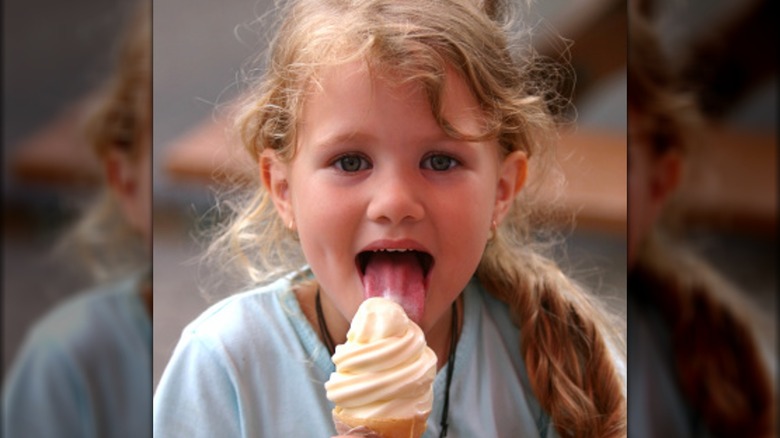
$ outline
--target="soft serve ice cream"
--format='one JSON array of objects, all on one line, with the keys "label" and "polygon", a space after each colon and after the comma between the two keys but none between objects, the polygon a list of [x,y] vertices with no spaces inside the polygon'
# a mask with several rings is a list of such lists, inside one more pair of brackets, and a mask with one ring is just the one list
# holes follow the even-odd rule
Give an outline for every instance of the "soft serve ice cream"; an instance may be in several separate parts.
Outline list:
[{"label": "soft serve ice cream", "polygon": [[333,359],[336,369],[325,386],[328,398],[336,404],[333,414],[340,433],[359,426],[364,426],[385,437],[400,436],[420,436],[425,429],[425,423],[432,406],[433,398],[432,384],[435,377],[437,360],[435,354],[426,344],[423,332],[417,324],[410,320],[400,305],[386,298],[376,297],[364,300],[354,317],[348,334],[346,343],[337,347]]}]

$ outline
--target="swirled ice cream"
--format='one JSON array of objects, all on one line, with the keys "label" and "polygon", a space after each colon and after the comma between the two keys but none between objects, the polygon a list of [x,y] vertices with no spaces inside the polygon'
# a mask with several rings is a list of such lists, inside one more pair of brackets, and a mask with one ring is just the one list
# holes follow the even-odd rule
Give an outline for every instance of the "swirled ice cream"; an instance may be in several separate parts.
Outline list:
[{"label": "swirled ice cream", "polygon": [[[328,398],[335,403],[334,419],[349,423],[350,427],[365,426],[385,436],[395,436],[376,429],[384,426],[364,420],[377,420],[390,421],[395,427],[401,422],[412,421],[415,429],[425,429],[425,422],[432,406],[433,398],[432,384],[436,373],[436,355],[426,344],[424,335],[419,326],[409,319],[401,306],[386,298],[376,297],[364,300],[353,319],[345,344],[338,346],[333,357],[336,369],[325,386]],[[402,436],[416,436],[408,433]]]}]

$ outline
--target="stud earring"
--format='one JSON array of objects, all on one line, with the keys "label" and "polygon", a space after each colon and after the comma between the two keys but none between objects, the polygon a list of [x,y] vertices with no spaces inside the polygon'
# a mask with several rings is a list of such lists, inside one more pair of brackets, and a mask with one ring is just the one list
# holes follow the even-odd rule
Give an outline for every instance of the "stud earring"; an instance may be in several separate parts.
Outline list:
[{"label": "stud earring", "polygon": [[287,227],[291,234],[294,241],[299,241],[299,237],[296,229],[295,228],[295,224],[294,219],[291,219],[288,224]]},{"label": "stud earring", "polygon": [[488,240],[487,238],[488,243],[490,243],[495,239],[497,231],[498,226],[495,220],[492,220],[490,230],[489,228]]}]

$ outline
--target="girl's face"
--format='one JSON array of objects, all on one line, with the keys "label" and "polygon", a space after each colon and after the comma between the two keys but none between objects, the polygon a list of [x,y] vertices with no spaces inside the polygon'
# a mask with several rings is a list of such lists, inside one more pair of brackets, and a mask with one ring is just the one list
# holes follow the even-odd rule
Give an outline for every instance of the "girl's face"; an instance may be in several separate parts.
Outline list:
[{"label": "girl's face", "polygon": [[683,165],[681,153],[675,149],[668,150],[660,154],[654,153],[651,146],[640,132],[642,124],[642,114],[629,109],[629,118],[632,122],[629,127],[628,162],[628,180],[627,184],[628,192],[628,234],[627,245],[629,270],[633,267],[638,259],[643,245],[659,220],[669,198],[677,189],[682,177]]},{"label": "girl's face", "polygon": [[123,215],[125,219],[134,232],[138,233],[144,244],[149,255],[151,255],[152,201],[151,197],[152,183],[151,156],[151,124],[144,124],[138,142],[138,156],[134,157],[128,152],[115,146],[111,146],[104,159],[104,165],[108,184],[118,201]]},{"label": "girl's face", "polygon": [[[399,302],[411,318],[427,331],[444,315],[475,272],[485,247],[493,222],[500,223],[525,178],[526,158],[520,151],[501,159],[496,141],[469,142],[452,139],[437,125],[423,91],[415,85],[397,85],[386,80],[372,78],[362,62],[325,68],[307,96],[300,123],[296,155],[289,164],[280,163],[272,153],[266,153],[262,161],[263,178],[285,223],[294,224],[305,256],[324,293],[347,320],[351,320],[361,302],[371,296],[386,295]],[[478,105],[465,84],[455,73],[448,71],[443,104],[445,117],[461,132],[478,133],[481,127]]]},{"label": "girl's face", "polygon": [[639,249],[653,227],[655,218],[651,216],[649,211],[652,205],[651,180],[653,162],[654,158],[646,145],[640,144],[638,139],[634,136],[633,141],[629,141],[628,150],[628,176],[627,181],[629,202],[628,207],[628,233],[627,246],[629,267],[633,266],[638,256]]}]

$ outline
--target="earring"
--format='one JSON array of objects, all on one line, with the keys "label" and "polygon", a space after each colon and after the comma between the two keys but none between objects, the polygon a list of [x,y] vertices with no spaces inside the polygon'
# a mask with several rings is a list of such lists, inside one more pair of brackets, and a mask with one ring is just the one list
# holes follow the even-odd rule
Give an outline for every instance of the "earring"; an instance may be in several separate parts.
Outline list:
[{"label": "earring", "polygon": [[291,219],[288,224],[287,227],[290,232],[292,236],[292,239],[297,242],[299,239],[298,234],[295,228],[295,224],[294,219]]},{"label": "earring", "polygon": [[487,242],[490,243],[495,239],[497,231],[498,226],[495,220],[492,220],[491,225],[488,236]]}]

